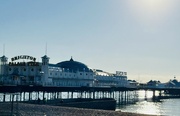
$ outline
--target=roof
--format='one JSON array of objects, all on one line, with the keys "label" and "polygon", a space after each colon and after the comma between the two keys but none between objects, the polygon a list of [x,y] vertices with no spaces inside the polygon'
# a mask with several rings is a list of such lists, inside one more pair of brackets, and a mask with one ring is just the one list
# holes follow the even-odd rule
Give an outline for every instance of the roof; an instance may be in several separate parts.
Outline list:
[{"label": "roof", "polygon": [[62,68],[67,71],[73,72],[82,71],[88,72],[92,72],[92,70],[88,68],[88,66],[80,62],[76,61],[73,60],[71,56],[71,59],[68,61],[66,61],[60,62],[56,64],[57,66]]},{"label": "roof", "polygon": [[59,67],[55,64],[48,64],[48,66],[53,67]]}]

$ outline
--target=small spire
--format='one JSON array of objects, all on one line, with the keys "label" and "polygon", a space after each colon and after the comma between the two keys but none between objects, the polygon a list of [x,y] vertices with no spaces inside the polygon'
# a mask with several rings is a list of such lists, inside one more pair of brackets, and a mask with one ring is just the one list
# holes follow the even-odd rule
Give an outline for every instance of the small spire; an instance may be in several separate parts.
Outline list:
[{"label": "small spire", "polygon": [[70,61],[74,61],[72,57],[72,55]]}]

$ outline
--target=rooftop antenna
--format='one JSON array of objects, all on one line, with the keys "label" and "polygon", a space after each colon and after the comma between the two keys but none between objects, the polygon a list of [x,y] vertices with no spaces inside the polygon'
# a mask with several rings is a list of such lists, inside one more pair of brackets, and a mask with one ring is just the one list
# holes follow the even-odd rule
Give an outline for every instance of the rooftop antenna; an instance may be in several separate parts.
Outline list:
[{"label": "rooftop antenna", "polygon": [[47,54],[47,43],[46,41],[45,53],[46,56]]},{"label": "rooftop antenna", "polygon": [[5,54],[5,44],[3,44],[3,57]]}]

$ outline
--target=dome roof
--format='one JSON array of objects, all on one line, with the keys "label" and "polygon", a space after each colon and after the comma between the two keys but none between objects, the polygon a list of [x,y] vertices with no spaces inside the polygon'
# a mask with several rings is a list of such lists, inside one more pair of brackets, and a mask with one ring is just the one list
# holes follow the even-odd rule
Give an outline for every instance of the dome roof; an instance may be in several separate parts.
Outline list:
[{"label": "dome roof", "polygon": [[65,61],[57,63],[56,65],[59,67],[64,68],[64,70],[67,70],[65,71],[69,70],[71,72],[83,71],[88,72],[93,70],[91,70],[87,67],[88,66],[80,62],[78,62],[73,60],[71,56],[71,59],[69,61]]}]

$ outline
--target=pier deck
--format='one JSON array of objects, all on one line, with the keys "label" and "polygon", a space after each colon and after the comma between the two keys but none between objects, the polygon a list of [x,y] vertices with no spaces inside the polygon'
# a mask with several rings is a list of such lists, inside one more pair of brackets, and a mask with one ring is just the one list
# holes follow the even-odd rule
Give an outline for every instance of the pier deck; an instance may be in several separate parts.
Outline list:
[{"label": "pier deck", "polygon": [[51,86],[40,86],[26,85],[28,86],[20,85],[13,86],[9,85],[2,85],[4,86],[0,86],[0,93],[8,93],[23,92],[29,92],[38,91],[53,92],[66,92],[71,91],[69,92],[85,91],[129,91],[138,90],[135,88],[119,87],[88,87],[84,86],[80,87],[67,87]]}]

